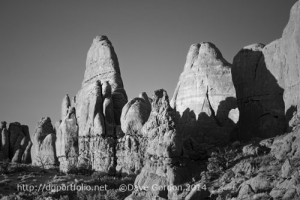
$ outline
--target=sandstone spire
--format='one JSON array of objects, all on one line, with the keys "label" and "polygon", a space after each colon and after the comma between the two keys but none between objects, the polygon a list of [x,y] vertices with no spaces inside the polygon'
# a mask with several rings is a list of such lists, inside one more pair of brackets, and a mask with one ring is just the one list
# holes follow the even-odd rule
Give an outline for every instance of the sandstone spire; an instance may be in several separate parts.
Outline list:
[{"label": "sandstone spire", "polygon": [[170,104],[178,113],[177,123],[180,131],[185,132],[186,135],[190,134],[193,139],[199,143],[224,142],[228,141],[230,132],[235,128],[234,122],[238,116],[238,112],[236,111],[230,115],[229,114],[231,110],[236,108],[235,90],[232,82],[231,71],[231,65],[223,58],[221,53],[215,45],[204,41],[203,43],[191,45],[186,60],[183,72],[180,76],[179,81]]}]

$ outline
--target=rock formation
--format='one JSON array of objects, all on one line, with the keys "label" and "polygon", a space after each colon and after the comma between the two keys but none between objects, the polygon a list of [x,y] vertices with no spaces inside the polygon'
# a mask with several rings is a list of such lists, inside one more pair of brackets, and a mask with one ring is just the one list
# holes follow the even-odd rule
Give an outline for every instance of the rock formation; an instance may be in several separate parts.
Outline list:
[{"label": "rock formation", "polygon": [[185,145],[189,153],[194,152],[194,156],[201,155],[199,152],[203,143],[208,144],[220,144],[228,142],[230,137],[230,133],[234,130],[237,119],[239,114],[236,108],[235,90],[232,81],[231,70],[231,66],[222,56],[219,50],[211,43],[192,44],[186,57],[186,63],[171,101],[171,106],[178,112],[177,120],[178,130],[184,134]]},{"label": "rock formation", "polygon": [[[234,84],[237,92],[238,107],[240,111],[239,130],[239,135],[240,139],[248,139],[252,137],[260,137],[265,138],[284,133],[287,129],[289,122],[297,112],[300,101],[300,84],[299,80],[300,68],[300,27],[299,23],[300,19],[299,9],[300,4],[298,1],[291,10],[290,18],[281,38],[265,46],[260,44],[256,44],[248,46],[242,49],[234,58],[232,71]],[[291,122],[289,126],[294,126]]]},{"label": "rock formation", "polygon": [[31,143],[28,126],[24,125],[21,125],[21,124],[17,122],[11,123],[9,124],[9,128],[7,129],[5,120],[4,122],[3,120],[0,127],[1,135],[0,156],[0,160],[8,160],[15,163],[30,163],[31,161],[30,153]]},{"label": "rock formation", "polygon": [[147,121],[151,111],[151,104],[148,97],[146,93],[142,93],[138,97],[131,100],[124,106],[122,111],[121,118],[121,124],[122,132],[126,134],[119,137],[116,149],[117,165],[117,172],[121,173],[132,174],[138,174],[143,166],[144,155],[145,143],[141,130],[145,122]]},{"label": "rock formation", "polygon": [[40,166],[44,168],[49,168],[54,166],[58,164],[57,161],[55,145],[56,138],[55,131],[52,125],[51,120],[49,117],[45,117],[47,118],[42,118],[38,123],[34,134],[32,140],[33,146],[32,144],[31,152],[32,164],[38,166]]},{"label": "rock formation", "polygon": [[[175,119],[175,111],[170,107],[167,93],[163,90],[157,90],[154,94],[152,105],[152,109],[148,120],[144,125],[141,131],[146,142],[145,145],[144,166],[141,172],[137,177],[134,184],[139,189],[126,199],[153,199],[157,198],[172,199],[181,199],[180,193],[182,193],[182,191],[172,189],[168,186],[178,186],[183,184],[192,179],[192,177],[196,177],[193,170],[191,163],[183,157],[183,144],[182,135],[176,130]],[[199,166],[197,163],[197,167],[199,171]]]},{"label": "rock formation", "polygon": [[116,155],[116,136],[121,132],[120,125],[120,118],[123,106],[127,103],[127,96],[123,87],[118,60],[113,47],[111,43],[106,36],[97,36],[94,40],[87,54],[86,67],[84,78],[81,88],[72,103],[67,95],[63,100],[62,105],[62,122],[57,125],[58,136],[60,140],[56,142],[57,150],[60,161],[61,171],[67,171],[74,166],[81,168],[90,169],[110,173],[115,173],[116,164],[117,160]]},{"label": "rock formation", "polygon": [[111,43],[106,36],[97,36],[93,41],[93,43],[90,48],[87,55],[86,65],[86,69],[83,82],[82,84],[82,88],[79,92],[77,96],[78,102],[80,105],[80,97],[85,96],[82,93],[86,92],[89,86],[94,83],[98,80],[102,83],[107,81],[111,87],[112,99],[114,103],[114,113],[116,124],[119,125],[120,123],[120,117],[122,110],[123,106],[127,103],[127,96],[125,91],[123,87],[123,82],[121,76],[118,59],[113,47]]},{"label": "rock formation", "polygon": [[60,166],[60,171],[65,172],[69,172],[76,169],[77,168],[78,156],[78,129],[75,108],[71,106],[70,98],[67,94],[63,99],[62,104],[62,121],[58,124],[56,126],[56,143],[55,141],[56,149],[56,153]]}]

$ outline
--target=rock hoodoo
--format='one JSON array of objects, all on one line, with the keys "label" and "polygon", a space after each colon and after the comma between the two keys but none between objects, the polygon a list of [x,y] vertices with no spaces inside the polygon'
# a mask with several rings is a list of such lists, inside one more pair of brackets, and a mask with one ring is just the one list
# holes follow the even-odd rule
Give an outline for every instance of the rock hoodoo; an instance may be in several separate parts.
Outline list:
[{"label": "rock hoodoo", "polygon": [[79,131],[78,135],[79,149],[79,156],[78,161],[79,166],[89,167],[95,170],[100,171],[113,173],[115,171],[116,161],[115,151],[116,141],[116,134],[117,126],[120,126],[120,117],[123,106],[127,103],[127,96],[123,87],[118,60],[113,47],[111,43],[106,36],[98,36],[93,41],[93,43],[87,54],[86,69],[82,86],[76,97],[76,114]]},{"label": "rock hoodoo", "polygon": [[1,141],[0,146],[0,160],[6,161],[10,161],[16,163],[29,163],[31,162],[30,151],[32,143],[31,143],[28,126],[24,125],[22,125],[18,122],[10,123],[8,129],[5,121],[2,121],[0,127],[1,136],[0,141]]},{"label": "rock hoodoo", "polygon": [[50,168],[58,164],[58,162],[56,154],[55,144],[56,138],[55,131],[52,125],[51,120],[49,117],[43,117],[38,123],[33,136],[32,141],[33,145],[31,151],[32,164],[38,166],[40,166],[46,168]]},{"label": "rock hoodoo", "polygon": [[235,90],[232,81],[231,70],[231,66],[222,56],[222,55],[215,45],[210,43],[191,44],[186,60],[183,72],[180,76],[179,81],[170,104],[177,112],[177,120],[178,130],[185,134],[185,146],[189,146],[189,143],[193,143],[192,146],[197,146],[202,143],[210,144],[214,143],[219,144],[223,143],[229,140],[229,135],[234,129],[239,114],[236,108]]},{"label": "rock hoodoo", "polygon": [[81,88],[72,102],[68,95],[63,99],[62,106],[62,120],[57,127],[57,137],[61,139],[56,142],[57,154],[60,161],[60,169],[63,171],[68,171],[75,167],[83,168],[110,173],[115,173],[116,163],[117,163],[116,150],[117,135],[122,135],[120,126],[120,119],[123,106],[127,103],[127,96],[123,87],[118,60],[113,47],[111,43],[106,36],[97,36],[94,40],[87,54],[86,67],[84,78]]},{"label": "rock hoodoo", "polygon": [[71,106],[70,98],[67,94],[63,99],[62,104],[62,121],[57,125],[56,130],[56,155],[57,155],[60,166],[60,171],[65,172],[69,172],[76,169],[77,168],[78,156],[78,128],[75,110],[75,108]]}]

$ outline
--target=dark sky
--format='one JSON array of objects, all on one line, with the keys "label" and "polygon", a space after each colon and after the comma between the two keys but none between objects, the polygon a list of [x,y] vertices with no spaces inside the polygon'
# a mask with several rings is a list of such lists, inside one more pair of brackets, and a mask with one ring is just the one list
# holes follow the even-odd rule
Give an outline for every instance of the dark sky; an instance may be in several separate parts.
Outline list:
[{"label": "dark sky", "polygon": [[143,90],[152,96],[154,89],[165,88],[171,98],[184,65],[187,52],[191,44],[204,41],[212,42],[219,48],[226,60],[232,62],[233,56],[244,46],[257,42],[268,43],[280,37],[289,17],[289,10],[296,0],[201,0],[187,1],[179,0],[143,1],[139,0],[133,1],[60,1],[56,0],[46,1],[7,1],[0,1],[0,119],[10,122],[17,121],[30,126],[30,132],[33,132],[37,122],[43,116],[50,116],[54,124],[59,118],[62,98],[67,93],[73,96],[80,89],[84,74],[86,55],[94,37],[102,34],[107,35],[112,42],[118,56],[124,85],[130,99],[137,96]]}]

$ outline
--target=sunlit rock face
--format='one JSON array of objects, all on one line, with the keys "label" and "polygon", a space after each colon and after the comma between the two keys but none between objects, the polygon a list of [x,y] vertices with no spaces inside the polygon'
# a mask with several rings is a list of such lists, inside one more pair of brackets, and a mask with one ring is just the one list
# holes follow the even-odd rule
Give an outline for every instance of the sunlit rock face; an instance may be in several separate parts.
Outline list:
[{"label": "sunlit rock face", "polygon": [[240,129],[239,134],[240,139],[248,139],[252,137],[272,137],[283,133],[287,130],[288,126],[292,127],[297,124],[298,109],[300,100],[300,38],[300,3],[298,2],[292,7],[289,21],[280,39],[276,40],[265,46],[261,44],[256,44],[250,45],[242,49],[234,58],[232,71],[234,84],[236,88],[238,104],[240,112],[240,120],[239,125]]},{"label": "sunlit rock face", "polygon": [[[127,103],[127,96],[123,87],[118,60],[113,47],[111,43],[106,36],[97,36],[94,40],[87,54],[86,69],[81,88],[72,102],[69,98],[65,98],[62,103],[62,121],[58,126],[59,137],[65,139],[56,143],[59,148],[59,155],[64,163],[61,169],[65,171],[77,162],[77,167],[81,167],[110,173],[114,173],[116,165],[116,133],[120,128],[120,118],[123,106]],[[72,155],[65,155],[68,148],[74,149]]]},{"label": "sunlit rock face", "polygon": [[[235,89],[233,85],[231,71],[231,66],[222,56],[222,55],[215,45],[205,42],[203,43],[191,45],[186,60],[183,72],[180,76],[179,81],[170,104],[177,112],[177,123],[179,130],[186,135],[186,146],[191,145],[187,143],[193,143],[192,145],[196,146],[202,143],[210,144],[214,143],[216,144],[225,143],[229,140],[230,134],[234,129],[239,116],[236,103]],[[196,154],[198,150],[194,149]]]},{"label": "sunlit rock face", "polygon": [[123,135],[117,135],[118,139],[116,150],[117,164],[116,169],[118,173],[123,174],[138,174],[143,167],[144,159],[144,153],[146,145],[145,146],[146,141],[141,132],[142,127],[147,121],[151,111],[151,104],[148,97],[146,93],[142,93],[138,97],[134,98],[127,103],[123,108],[121,118],[121,126]]},{"label": "sunlit rock face", "polygon": [[65,172],[69,172],[73,170],[76,170],[77,166],[78,158],[78,128],[76,116],[75,109],[72,105],[70,99],[68,95],[67,95],[63,98],[62,105],[62,119],[56,126],[56,154],[57,155],[60,167],[60,171]]},{"label": "sunlit rock face", "polygon": [[56,137],[55,130],[53,127],[51,120],[49,117],[43,117],[37,124],[37,126],[33,135],[32,141],[33,145],[31,149],[31,152],[32,164],[38,166],[45,168],[50,168],[56,166],[58,163],[55,146]]},{"label": "sunlit rock face", "polygon": [[127,103],[127,96],[123,86],[123,81],[122,81],[120,69],[118,59],[111,42],[109,40],[106,36],[97,36],[94,40],[87,54],[86,67],[85,73],[84,75],[84,79],[82,83],[82,88],[77,96],[79,101],[81,96],[80,92],[87,91],[89,86],[94,83],[98,80],[102,83],[108,82],[111,87],[111,91],[112,99],[114,103],[114,111],[116,124],[120,125],[120,117],[122,110],[123,106]]}]

